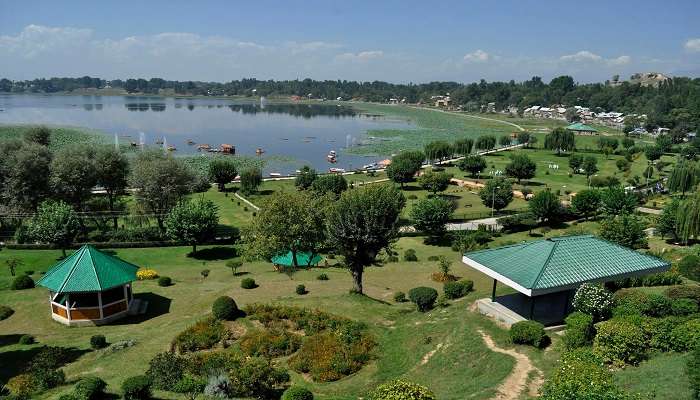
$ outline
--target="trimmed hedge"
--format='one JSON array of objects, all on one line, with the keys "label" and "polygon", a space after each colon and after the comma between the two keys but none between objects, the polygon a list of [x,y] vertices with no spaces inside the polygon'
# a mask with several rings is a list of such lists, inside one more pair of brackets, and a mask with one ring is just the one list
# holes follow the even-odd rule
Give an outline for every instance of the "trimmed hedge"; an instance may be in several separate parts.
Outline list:
[{"label": "trimmed hedge", "polygon": [[282,394],[281,400],[313,400],[314,398],[313,393],[307,389],[303,387],[297,386],[292,386],[283,392],[283,396]]},{"label": "trimmed hedge", "polygon": [[27,334],[20,336],[18,343],[22,345],[30,345],[35,343],[35,339],[34,336]]},{"label": "trimmed hedge", "polygon": [[684,276],[689,279],[696,281],[700,281],[700,257],[693,255],[688,255],[681,259],[678,264],[678,271]]},{"label": "trimmed hedge", "polygon": [[316,279],[318,280],[325,281],[329,280],[328,274],[322,273],[318,275]]},{"label": "trimmed hedge", "polygon": [[681,352],[690,350],[698,343],[700,343],[700,319],[692,319],[681,324],[675,327],[671,333],[672,345],[673,350]]},{"label": "trimmed hedge", "polygon": [[579,312],[574,312],[565,319],[566,325],[566,330],[563,339],[564,345],[569,350],[590,345],[595,335],[595,332],[593,316]]},{"label": "trimmed hedge", "polygon": [[14,310],[8,306],[0,305],[0,321],[1,321],[8,318],[13,314],[14,314]]},{"label": "trimmed hedge", "polygon": [[443,286],[443,290],[444,294],[447,299],[457,299],[465,296],[472,291],[473,287],[473,281],[469,280],[461,280],[454,282],[455,281],[445,282]]},{"label": "trimmed hedge", "polygon": [[436,396],[426,387],[418,384],[402,380],[401,379],[385,383],[377,387],[369,396],[369,400],[436,400]]},{"label": "trimmed hedge", "polygon": [[403,259],[404,261],[409,262],[414,262],[418,261],[417,254],[416,256],[416,251],[413,249],[408,249],[404,252]]},{"label": "trimmed hedge", "polygon": [[395,293],[394,292],[393,300],[396,302],[403,302],[407,301],[406,296],[404,292],[399,291]]},{"label": "trimmed hedge", "polygon": [[602,322],[596,325],[597,330],[597,334],[594,340],[593,347],[594,351],[607,363],[620,367],[629,364],[635,365],[646,358],[647,344],[646,336],[642,327],[641,318],[629,317],[621,318],[617,317],[610,320]]},{"label": "trimmed hedge", "polygon": [[538,322],[529,320],[527,321],[521,321],[511,325],[509,333],[511,341],[516,344],[525,344],[534,346],[539,348],[545,346],[549,340],[544,329],[544,325]]},{"label": "trimmed hedge", "polygon": [[159,277],[157,282],[159,287],[160,286],[163,287],[167,287],[172,285],[172,279],[168,276],[162,276],[160,277]]},{"label": "trimmed hedge", "polygon": [[107,343],[106,339],[104,335],[95,335],[90,338],[90,342],[91,348],[96,349],[101,349],[106,347]]},{"label": "trimmed hedge", "polygon": [[241,280],[241,288],[246,289],[253,289],[257,287],[259,287],[258,286],[253,278],[245,278]]},{"label": "trimmed hedge", "polygon": [[434,306],[434,304],[438,296],[438,292],[434,288],[426,287],[417,287],[409,290],[409,298],[411,302],[415,303],[419,311],[424,312],[431,310]]},{"label": "trimmed hedge", "polygon": [[236,302],[231,297],[227,296],[221,296],[215,300],[212,306],[212,314],[216,319],[223,320],[234,320],[237,316],[239,312]]},{"label": "trimmed hedge", "polygon": [[682,285],[668,287],[663,294],[672,299],[678,299],[683,298],[692,299],[699,303],[700,303],[700,286]]},{"label": "trimmed hedge", "polygon": [[125,379],[121,386],[122,393],[125,400],[147,400],[151,398],[151,381],[146,375],[137,375]]},{"label": "trimmed hedge", "polygon": [[95,400],[102,399],[104,395],[104,390],[107,385],[105,381],[98,377],[87,377],[82,379],[75,385],[74,392],[74,396],[79,400]]},{"label": "trimmed hedge", "polygon": [[12,281],[11,286],[11,290],[19,290],[30,289],[35,287],[35,283],[33,279],[29,276],[24,274],[20,274]]},{"label": "trimmed hedge", "polygon": [[308,293],[305,286],[306,285],[300,284],[298,285],[297,285],[295,289],[295,293],[298,295],[304,295]]}]

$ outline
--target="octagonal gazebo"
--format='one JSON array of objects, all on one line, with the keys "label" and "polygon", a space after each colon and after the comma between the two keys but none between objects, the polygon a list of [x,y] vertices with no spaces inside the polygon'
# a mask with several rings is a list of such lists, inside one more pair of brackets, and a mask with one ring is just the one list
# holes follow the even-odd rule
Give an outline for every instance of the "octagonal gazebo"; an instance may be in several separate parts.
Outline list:
[{"label": "octagonal gazebo", "polygon": [[97,325],[106,323],[126,316],[133,300],[132,283],[136,278],[137,266],[110,255],[104,253],[89,245],[85,245],[68,257],[53,266],[36,284],[48,288],[52,319],[67,325]]}]

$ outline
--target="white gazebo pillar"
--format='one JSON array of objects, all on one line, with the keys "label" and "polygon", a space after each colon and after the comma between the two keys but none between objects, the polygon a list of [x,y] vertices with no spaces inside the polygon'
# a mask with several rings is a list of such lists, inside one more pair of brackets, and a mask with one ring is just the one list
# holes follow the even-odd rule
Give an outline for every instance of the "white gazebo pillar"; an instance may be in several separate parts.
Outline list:
[{"label": "white gazebo pillar", "polygon": [[70,302],[69,296],[70,295],[66,294],[66,312],[68,321],[70,324],[71,319]]}]

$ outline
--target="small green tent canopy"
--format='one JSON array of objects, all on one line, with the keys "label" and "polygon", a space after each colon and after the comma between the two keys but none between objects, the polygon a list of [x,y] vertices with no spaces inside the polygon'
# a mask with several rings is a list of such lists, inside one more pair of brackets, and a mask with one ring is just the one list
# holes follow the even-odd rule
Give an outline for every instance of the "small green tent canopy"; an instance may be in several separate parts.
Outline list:
[{"label": "small green tent canopy", "polygon": [[577,132],[589,132],[594,133],[598,132],[598,130],[588,125],[579,122],[569,125],[564,129],[569,130]]},{"label": "small green tent canopy", "polygon": [[[296,253],[297,263],[298,266],[316,266],[322,259],[321,255],[314,254],[310,252],[305,252],[299,251]],[[293,255],[291,251],[289,251],[285,254],[282,254],[272,257],[271,262],[276,265],[289,266],[293,266]]]},{"label": "small green tent canopy", "polygon": [[89,245],[85,245],[71,255],[56,264],[36,283],[56,293],[89,292],[99,292],[124,285],[137,279],[136,272],[139,267],[113,256],[104,253]]}]

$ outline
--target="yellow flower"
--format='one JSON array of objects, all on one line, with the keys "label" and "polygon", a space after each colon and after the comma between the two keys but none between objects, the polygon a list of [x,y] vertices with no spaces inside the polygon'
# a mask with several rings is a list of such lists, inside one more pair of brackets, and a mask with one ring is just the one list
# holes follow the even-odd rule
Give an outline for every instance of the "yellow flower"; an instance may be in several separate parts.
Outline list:
[{"label": "yellow flower", "polygon": [[140,280],[149,280],[158,278],[158,274],[155,270],[146,268],[142,268],[137,271],[137,279]]}]

